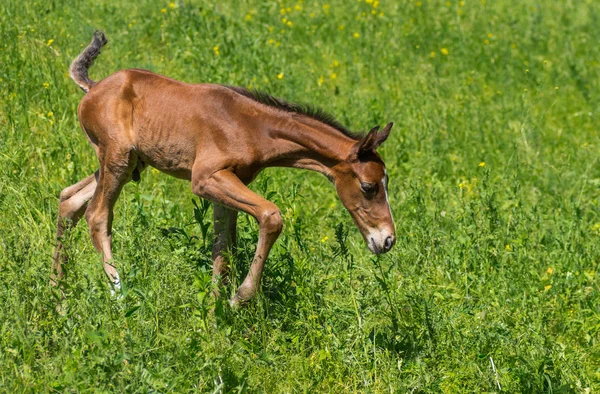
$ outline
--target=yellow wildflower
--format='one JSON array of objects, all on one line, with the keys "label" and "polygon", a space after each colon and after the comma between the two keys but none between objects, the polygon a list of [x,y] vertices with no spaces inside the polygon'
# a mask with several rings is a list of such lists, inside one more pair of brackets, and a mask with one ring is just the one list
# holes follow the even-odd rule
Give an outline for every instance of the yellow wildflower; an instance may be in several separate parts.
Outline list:
[{"label": "yellow wildflower", "polygon": [[322,243],[324,243],[328,240],[328,236],[324,236],[321,240]]},{"label": "yellow wildflower", "polygon": [[48,89],[49,87],[49,83],[48,82],[44,82],[43,85],[44,88]]},{"label": "yellow wildflower", "polygon": [[552,275],[554,271],[553,267],[549,267],[547,270],[547,273],[550,275]]},{"label": "yellow wildflower", "polygon": [[489,40],[485,39],[487,40],[484,40],[484,45],[489,45],[490,41],[489,43]]},{"label": "yellow wildflower", "polygon": [[544,287],[545,291],[547,291],[551,289],[552,287],[552,285],[547,285],[545,286]]},{"label": "yellow wildflower", "polygon": [[163,8],[159,11],[162,13],[166,13],[167,12],[166,8]]},{"label": "yellow wildflower", "polygon": [[330,77],[331,79],[335,79],[337,78],[337,74],[335,73],[331,73]]},{"label": "yellow wildflower", "polygon": [[47,114],[48,117],[51,118],[54,116],[53,112],[51,111],[50,110]]},{"label": "yellow wildflower", "polygon": [[360,36],[361,35],[357,32],[356,31],[353,35],[354,38],[359,38]]},{"label": "yellow wildflower", "polygon": [[246,21],[250,21],[252,20],[252,16],[250,13],[246,15],[245,18]]},{"label": "yellow wildflower", "polygon": [[215,45],[213,48],[213,50],[216,56],[220,56],[219,45]]},{"label": "yellow wildflower", "polygon": [[268,44],[271,45],[273,45],[275,42],[276,41],[272,38],[268,40]]},{"label": "yellow wildflower", "polygon": [[282,72],[278,74],[277,77],[279,79],[283,79],[284,77],[284,73]]},{"label": "yellow wildflower", "polygon": [[168,6],[169,6],[169,8],[173,9],[175,8],[175,4],[174,2],[170,2]]},{"label": "yellow wildflower", "polygon": [[447,56],[449,53],[448,49],[446,48],[442,48],[441,51],[442,54]]},{"label": "yellow wildflower", "polygon": [[478,167],[485,167],[486,165],[486,163],[482,161],[482,163],[481,161],[478,165]]}]

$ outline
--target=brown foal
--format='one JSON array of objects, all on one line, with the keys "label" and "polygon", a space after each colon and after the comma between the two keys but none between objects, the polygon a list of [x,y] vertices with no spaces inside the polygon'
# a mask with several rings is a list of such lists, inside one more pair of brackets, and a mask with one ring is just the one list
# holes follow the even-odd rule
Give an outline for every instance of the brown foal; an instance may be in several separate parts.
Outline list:
[{"label": "brown foal", "polygon": [[61,191],[57,230],[57,245],[54,253],[51,283],[56,285],[63,276],[62,263],[67,261],[60,238],[69,227],[73,227],[84,214],[90,229],[93,245],[103,258],[105,272],[115,288],[120,289],[120,279],[112,260],[111,233],[114,205],[123,186],[131,180],[137,181],[144,168],[149,165],[167,174],[191,181],[192,192],[214,203],[213,277],[216,283],[226,275],[228,264],[224,252],[235,243],[237,212],[242,211],[252,215],[259,223],[259,240],[249,272],[230,303],[234,306],[253,297],[258,291],[265,261],[272,246],[281,232],[283,223],[278,207],[246,187],[265,167],[280,166],[307,169],[322,173],[332,181],[343,204],[350,213],[371,251],[377,254],[388,252],[395,242],[395,230],[387,196],[387,177],[384,163],[375,149],[388,138],[392,122],[381,131],[376,127],[359,139],[333,119],[320,111],[285,102],[265,94],[240,88],[208,84],[187,84],[143,70],[133,69],[119,71],[96,83],[89,79],[87,71],[107,41],[102,32],[96,32],[90,44],[73,62],[70,69],[71,78],[86,92],[78,107],[79,121],[98,157],[100,167],[94,174]]}]

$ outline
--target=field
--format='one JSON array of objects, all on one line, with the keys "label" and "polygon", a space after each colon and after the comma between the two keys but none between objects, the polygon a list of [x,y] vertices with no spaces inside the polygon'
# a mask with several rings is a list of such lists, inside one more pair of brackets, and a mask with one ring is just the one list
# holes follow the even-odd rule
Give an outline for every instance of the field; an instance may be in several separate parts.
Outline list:
[{"label": "field", "polygon": [[[511,0],[329,1],[206,1],[6,1],[0,11],[0,392],[129,392],[133,393],[426,392],[591,393],[600,391],[600,1]],[[238,312],[211,296],[212,208],[191,193],[189,184],[148,169],[139,183],[127,184],[115,208],[114,253],[124,284],[122,298],[113,298],[84,221],[64,238],[70,254],[62,315],[55,310],[61,294],[48,285],[59,192],[97,169],[97,160],[78,124],[75,110],[83,94],[68,77],[68,64],[89,41],[95,28],[104,30],[110,42],[89,73],[96,81],[122,68],[144,68],[185,81],[221,83],[263,89],[281,98],[321,106],[357,132],[394,120],[391,137],[380,149],[390,176],[390,200],[396,224],[397,244],[390,253],[376,258],[368,250],[329,182],[318,174],[288,169],[267,169],[251,186],[281,207],[285,228],[267,263],[260,295]],[[257,239],[257,222],[243,214],[239,222],[239,248],[235,254],[234,285],[247,271]]]}]

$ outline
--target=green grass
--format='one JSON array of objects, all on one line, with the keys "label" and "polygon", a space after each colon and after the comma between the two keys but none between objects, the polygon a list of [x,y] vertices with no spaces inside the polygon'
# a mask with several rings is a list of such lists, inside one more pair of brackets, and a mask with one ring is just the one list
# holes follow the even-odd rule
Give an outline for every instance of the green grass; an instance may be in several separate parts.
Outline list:
[{"label": "green grass", "polygon": [[[590,393],[600,391],[600,41],[600,3],[596,1],[399,1],[261,2],[239,1],[202,2],[100,1],[7,1],[0,10],[0,387],[2,392],[458,392],[500,392]],[[390,200],[397,227],[397,243],[391,253],[376,259],[369,252],[326,179],[314,173],[269,168],[252,186],[281,207],[285,229],[268,260],[261,294],[247,308],[235,313],[212,300],[210,288],[212,226],[204,237],[199,222],[207,224],[211,210],[197,218],[189,185],[148,169],[139,184],[127,184],[116,207],[113,250],[125,285],[123,300],[111,299],[98,254],[94,251],[84,222],[65,239],[71,258],[65,287],[68,299],[65,315],[55,312],[58,294],[48,285],[59,191],[96,170],[96,159],[77,123],[76,108],[82,94],[67,75],[68,66],[97,27],[105,31],[110,41],[90,73],[95,80],[126,67],[144,68],[190,82],[215,82],[260,88],[287,99],[322,106],[355,131],[395,121],[391,137],[381,149],[390,177]],[[241,216],[235,282],[246,272],[258,237],[255,220]]]}]

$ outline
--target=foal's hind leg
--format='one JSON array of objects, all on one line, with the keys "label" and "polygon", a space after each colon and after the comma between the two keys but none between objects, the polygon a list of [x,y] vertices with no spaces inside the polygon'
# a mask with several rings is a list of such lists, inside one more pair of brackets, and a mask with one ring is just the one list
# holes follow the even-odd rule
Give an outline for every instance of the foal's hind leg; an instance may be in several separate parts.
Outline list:
[{"label": "foal's hind leg", "polygon": [[132,173],[136,166],[136,159],[132,151],[122,149],[104,153],[100,158],[100,172],[96,188],[90,204],[85,213],[86,219],[88,223],[93,244],[97,251],[102,254],[104,270],[115,288],[120,289],[120,278],[112,262],[112,231],[113,209],[122,188],[131,178]]},{"label": "foal's hind leg", "polygon": [[64,275],[62,265],[67,262],[67,259],[61,239],[67,229],[75,227],[80,218],[82,217],[87,207],[89,201],[92,197],[96,187],[98,171],[72,186],[66,188],[61,192],[57,224],[56,243],[53,258],[52,269],[50,279],[51,285],[57,285]]},{"label": "foal's hind leg", "polygon": [[219,293],[218,287],[221,282],[226,282],[227,280],[229,261],[227,261],[226,252],[231,251],[235,248],[236,240],[237,211],[215,203],[213,206],[214,233],[212,255],[213,263],[213,283],[215,284],[214,295],[218,297]]}]

